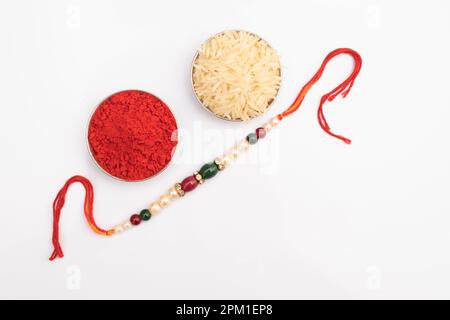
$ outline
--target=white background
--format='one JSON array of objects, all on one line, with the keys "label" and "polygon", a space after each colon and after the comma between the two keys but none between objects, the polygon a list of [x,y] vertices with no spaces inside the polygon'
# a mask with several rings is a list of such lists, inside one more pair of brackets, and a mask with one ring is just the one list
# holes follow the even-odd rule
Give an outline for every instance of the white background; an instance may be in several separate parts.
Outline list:
[{"label": "white background", "polygon": [[[1,167],[0,298],[156,298],[450,298],[450,200],[449,56],[450,6],[449,1],[239,1],[102,1],[2,1],[0,5]],[[80,185],[71,187],[61,219],[61,239],[66,258],[51,263],[47,259],[51,252],[52,200],[68,177],[80,173],[93,181],[96,193],[95,214],[98,224],[106,228],[122,221],[232,143],[222,137],[239,136],[288,107],[302,85],[312,76],[328,52],[339,47],[352,47],[363,56],[363,68],[349,97],[325,106],[327,118],[333,130],[354,140],[350,147],[320,131],[315,115],[320,97],[343,80],[353,68],[350,57],[337,57],[307,97],[300,111],[280,125],[276,132],[253,148],[246,158],[188,196],[173,204],[154,220],[117,237],[103,238],[90,231],[82,214],[83,190]],[[164,173],[144,183],[124,183],[104,175],[88,156],[85,138],[87,119],[97,104],[113,92],[131,88],[146,90],[159,96],[171,106],[180,127],[180,143],[174,161]],[[284,69],[282,90],[267,115],[248,123],[232,123],[217,119],[197,105],[190,86],[190,65],[196,49],[208,36],[229,28],[247,29],[262,36],[279,51]]]}]

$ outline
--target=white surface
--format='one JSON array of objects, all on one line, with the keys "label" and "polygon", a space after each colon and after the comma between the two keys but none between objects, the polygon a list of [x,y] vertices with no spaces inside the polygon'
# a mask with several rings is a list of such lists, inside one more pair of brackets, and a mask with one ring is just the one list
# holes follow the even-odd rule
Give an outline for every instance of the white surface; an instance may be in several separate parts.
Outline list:
[{"label": "white surface", "polygon": [[[2,1],[0,5],[1,164],[0,298],[450,298],[449,216],[450,156],[448,144],[450,108],[448,99],[450,8],[449,1],[130,1],[53,1]],[[329,50],[346,46],[358,50],[364,59],[362,71],[347,99],[326,105],[326,116],[334,130],[354,140],[350,147],[322,133],[315,116],[320,96],[339,83],[351,71],[351,58],[341,56],[332,62],[322,79],[306,98],[302,110],[282,124],[276,132],[251,150],[248,157],[171,207],[153,221],[117,237],[103,239],[89,231],[81,210],[84,193],[80,185],[71,187],[61,221],[62,246],[67,257],[51,264],[47,259],[51,252],[51,203],[57,191],[70,175],[83,174],[94,182],[96,195],[95,214],[100,226],[110,227],[140,208],[223,149],[233,135],[237,138],[289,105],[302,85],[312,76]],[[86,148],[85,127],[92,109],[107,95],[126,88],[137,88],[156,93],[171,106],[181,129],[181,139],[175,162],[161,175],[144,183],[122,183],[105,176],[91,161]],[[285,73],[281,94],[266,116],[245,125],[217,120],[196,103],[189,82],[191,60],[197,47],[210,35],[228,28],[240,28],[255,32],[270,42],[280,52]]]}]

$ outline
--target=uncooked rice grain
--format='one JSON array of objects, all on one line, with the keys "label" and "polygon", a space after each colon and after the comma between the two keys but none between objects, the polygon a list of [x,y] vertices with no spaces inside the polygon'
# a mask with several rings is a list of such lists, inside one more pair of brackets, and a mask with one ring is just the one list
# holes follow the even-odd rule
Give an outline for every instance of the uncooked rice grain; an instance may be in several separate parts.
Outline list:
[{"label": "uncooked rice grain", "polygon": [[226,31],[213,37],[201,46],[193,65],[193,80],[194,90],[201,103],[219,117],[232,120],[248,120],[264,113],[277,95],[281,82],[281,67],[279,57],[275,50],[266,42],[254,34],[243,31]]}]

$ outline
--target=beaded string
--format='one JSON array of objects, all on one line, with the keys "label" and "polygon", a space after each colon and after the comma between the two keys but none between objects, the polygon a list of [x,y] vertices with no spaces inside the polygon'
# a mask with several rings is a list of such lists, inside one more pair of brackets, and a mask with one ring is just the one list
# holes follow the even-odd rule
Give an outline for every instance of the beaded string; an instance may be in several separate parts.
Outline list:
[{"label": "beaded string", "polygon": [[132,214],[129,219],[111,229],[103,230],[96,225],[93,215],[93,208],[94,194],[92,185],[89,180],[81,176],[75,176],[69,179],[58,193],[53,204],[53,241],[54,250],[49,259],[53,260],[58,257],[62,258],[64,255],[60,245],[59,236],[59,223],[61,210],[65,202],[65,196],[71,184],[78,182],[84,186],[86,193],[84,207],[84,212],[89,225],[97,234],[109,236],[122,232],[149,220],[174,200],[181,197],[195,189],[205,181],[215,176],[218,172],[223,170],[244,151],[248,150],[249,146],[257,143],[259,139],[263,138],[286,117],[298,110],[307,93],[320,78],[328,62],[336,56],[342,54],[349,54],[354,59],[354,69],[347,79],[334,89],[322,96],[317,113],[318,120],[321,127],[326,133],[348,144],[352,141],[340,135],[332,133],[323,113],[323,106],[326,101],[333,101],[336,96],[341,94],[344,99],[351,89],[356,78],[361,68],[362,62],[361,56],[354,50],[347,48],[340,48],[329,53],[316,73],[301,90],[292,105],[287,109],[258,128],[237,144],[212,162],[204,164],[198,171],[171,187],[168,192],[150,204],[148,208],[142,210],[138,213]]}]

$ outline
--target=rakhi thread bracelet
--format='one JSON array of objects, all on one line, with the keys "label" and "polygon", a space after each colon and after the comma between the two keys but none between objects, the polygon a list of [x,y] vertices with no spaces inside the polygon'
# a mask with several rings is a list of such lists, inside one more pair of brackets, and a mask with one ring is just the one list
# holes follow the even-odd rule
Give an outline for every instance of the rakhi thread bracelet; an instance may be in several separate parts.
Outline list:
[{"label": "rakhi thread bracelet", "polygon": [[151,219],[152,216],[157,214],[174,200],[181,197],[195,189],[205,181],[212,178],[225,168],[243,152],[263,138],[286,117],[298,110],[310,88],[319,80],[328,62],[339,54],[348,54],[354,59],[354,67],[352,72],[345,81],[323,96],[320,101],[317,113],[318,123],[326,133],[350,145],[351,140],[332,132],[324,116],[323,107],[326,101],[333,101],[339,94],[344,98],[348,95],[361,68],[362,64],[361,56],[354,50],[347,48],[340,48],[329,53],[314,76],[303,87],[290,107],[258,128],[237,144],[212,162],[204,164],[198,171],[171,187],[168,192],[150,204],[148,208],[142,210],[138,213],[132,214],[130,218],[111,229],[105,230],[97,226],[93,214],[94,193],[92,184],[87,178],[77,175],[69,179],[58,193],[53,203],[53,231],[52,242],[55,249],[49,259],[53,260],[58,257],[64,257],[59,238],[59,224],[61,212],[65,202],[65,196],[71,184],[78,182],[84,186],[85,190],[84,213],[90,227],[95,232],[100,235],[111,236],[129,229]]}]

